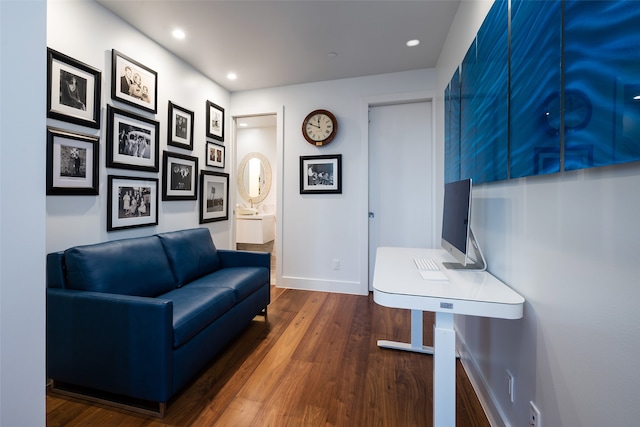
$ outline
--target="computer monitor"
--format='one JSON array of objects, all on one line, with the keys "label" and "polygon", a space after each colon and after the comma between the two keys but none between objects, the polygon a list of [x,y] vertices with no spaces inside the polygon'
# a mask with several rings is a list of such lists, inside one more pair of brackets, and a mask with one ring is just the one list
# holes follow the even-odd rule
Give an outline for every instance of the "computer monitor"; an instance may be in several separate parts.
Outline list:
[{"label": "computer monitor", "polygon": [[486,263],[471,229],[472,180],[467,179],[445,184],[444,192],[443,215],[441,246],[459,262],[448,262],[443,264],[447,269],[486,270]]}]

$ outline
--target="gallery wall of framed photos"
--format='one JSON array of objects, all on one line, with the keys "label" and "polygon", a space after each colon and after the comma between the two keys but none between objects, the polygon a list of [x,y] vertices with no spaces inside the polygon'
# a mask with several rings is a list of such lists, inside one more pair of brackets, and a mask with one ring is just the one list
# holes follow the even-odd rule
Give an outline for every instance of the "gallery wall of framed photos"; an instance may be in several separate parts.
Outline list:
[{"label": "gallery wall of framed photos", "polygon": [[[70,4],[56,1],[48,10],[48,20],[55,23],[49,30],[47,40],[47,137],[43,144],[43,156],[47,156],[47,251],[63,250],[71,246],[187,228],[206,227],[210,229],[218,247],[225,248],[231,245],[229,218],[229,183],[225,110],[229,104],[230,94],[97,4]],[[79,43],[64,28],[75,27],[74,33],[83,35],[83,43]],[[215,200],[209,200],[210,193],[215,195]]]}]

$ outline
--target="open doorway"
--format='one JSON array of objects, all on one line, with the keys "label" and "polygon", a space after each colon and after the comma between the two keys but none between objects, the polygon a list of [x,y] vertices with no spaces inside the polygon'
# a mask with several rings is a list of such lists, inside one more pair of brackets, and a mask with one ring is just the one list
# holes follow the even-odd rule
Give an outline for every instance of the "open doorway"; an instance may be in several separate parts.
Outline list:
[{"label": "open doorway", "polygon": [[237,187],[235,217],[235,249],[271,252],[272,256],[272,285],[276,282],[276,234],[278,190],[277,185],[278,168],[277,155],[277,114],[262,114],[249,116],[234,117],[235,153],[235,169],[237,180]]}]

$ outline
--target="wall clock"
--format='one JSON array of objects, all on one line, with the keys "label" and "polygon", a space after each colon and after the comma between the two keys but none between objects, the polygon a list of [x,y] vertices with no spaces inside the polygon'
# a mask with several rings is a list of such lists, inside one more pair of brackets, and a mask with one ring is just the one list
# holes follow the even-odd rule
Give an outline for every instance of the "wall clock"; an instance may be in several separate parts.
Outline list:
[{"label": "wall clock", "polygon": [[330,143],[336,135],[338,128],[338,123],[336,118],[329,110],[319,109],[313,111],[306,116],[302,124],[302,133],[305,139],[311,144],[317,146],[322,146]]},{"label": "wall clock", "polygon": [[[566,132],[576,131],[585,128],[590,121],[592,114],[592,105],[590,100],[587,95],[580,91],[576,90],[565,90],[564,95],[564,127]],[[545,113],[548,125],[555,134],[558,134],[560,130],[560,122],[561,100],[559,93],[548,98],[545,104]]]}]

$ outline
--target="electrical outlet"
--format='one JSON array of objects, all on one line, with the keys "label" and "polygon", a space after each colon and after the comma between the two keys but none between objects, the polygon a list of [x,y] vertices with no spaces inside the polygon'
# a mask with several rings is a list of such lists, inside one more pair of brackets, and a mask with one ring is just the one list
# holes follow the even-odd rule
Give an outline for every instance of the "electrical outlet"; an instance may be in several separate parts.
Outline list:
[{"label": "electrical outlet", "polygon": [[541,416],[540,412],[536,406],[531,400],[530,402],[530,410],[529,423],[529,427],[542,427],[541,420]]},{"label": "electrical outlet", "polygon": [[514,387],[514,378],[512,374],[507,370],[506,372],[507,376],[507,392],[510,399],[510,402],[513,403],[515,402]]},{"label": "electrical outlet", "polygon": [[340,270],[340,260],[338,259],[333,259],[332,263],[334,271],[335,270]]}]

